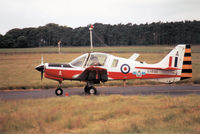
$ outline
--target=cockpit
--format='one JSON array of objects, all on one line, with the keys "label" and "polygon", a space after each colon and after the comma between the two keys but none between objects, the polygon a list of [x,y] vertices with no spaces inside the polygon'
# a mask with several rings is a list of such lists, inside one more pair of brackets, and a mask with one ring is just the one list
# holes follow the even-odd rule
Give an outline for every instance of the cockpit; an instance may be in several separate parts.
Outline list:
[{"label": "cockpit", "polygon": [[103,53],[89,53],[85,54],[77,58],[70,62],[71,65],[77,67],[93,66],[105,66],[106,61],[108,57],[108,55]]}]

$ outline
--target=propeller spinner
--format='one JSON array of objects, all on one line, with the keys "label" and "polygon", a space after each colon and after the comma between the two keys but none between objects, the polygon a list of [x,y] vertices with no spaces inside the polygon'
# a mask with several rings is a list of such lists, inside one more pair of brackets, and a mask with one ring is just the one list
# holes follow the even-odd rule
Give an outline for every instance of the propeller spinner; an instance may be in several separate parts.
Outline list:
[{"label": "propeller spinner", "polygon": [[41,64],[35,67],[36,70],[40,72],[41,72],[41,81],[43,78],[44,69],[43,56],[41,59]]}]

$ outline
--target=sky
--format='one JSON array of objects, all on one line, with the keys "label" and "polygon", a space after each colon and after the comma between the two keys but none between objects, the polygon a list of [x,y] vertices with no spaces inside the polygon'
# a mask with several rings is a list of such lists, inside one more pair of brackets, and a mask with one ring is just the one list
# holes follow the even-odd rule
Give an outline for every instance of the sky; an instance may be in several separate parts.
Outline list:
[{"label": "sky", "polygon": [[49,23],[53,23],[74,28],[82,26],[86,26],[89,24],[99,23],[108,24],[118,24],[120,23],[125,24],[129,23],[138,24],[157,22],[161,21],[164,22],[191,20],[200,20],[200,0],[0,0],[0,34],[4,35],[5,33],[14,28],[19,28],[34,27],[43,26]]}]

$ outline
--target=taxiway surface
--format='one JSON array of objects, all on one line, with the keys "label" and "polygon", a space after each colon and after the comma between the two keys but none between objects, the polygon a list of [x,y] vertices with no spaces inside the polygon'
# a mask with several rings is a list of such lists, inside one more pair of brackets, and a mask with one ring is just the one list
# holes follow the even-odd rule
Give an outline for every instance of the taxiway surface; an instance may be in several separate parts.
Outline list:
[{"label": "taxiway surface", "polygon": [[[199,94],[200,96],[200,85],[157,85],[153,86],[137,86],[117,87],[97,87],[98,93],[98,95],[111,95],[115,94],[126,95],[151,95],[162,94],[176,96],[191,94]],[[34,90],[14,91],[0,91],[0,99],[3,100],[7,100],[26,99],[35,99],[40,98],[57,97],[55,94],[55,90],[50,89],[48,90],[42,89],[40,90]],[[64,93],[62,94],[63,98],[66,94],[66,92],[68,96],[77,95],[84,96],[85,94],[83,90],[83,88],[63,88]]]}]

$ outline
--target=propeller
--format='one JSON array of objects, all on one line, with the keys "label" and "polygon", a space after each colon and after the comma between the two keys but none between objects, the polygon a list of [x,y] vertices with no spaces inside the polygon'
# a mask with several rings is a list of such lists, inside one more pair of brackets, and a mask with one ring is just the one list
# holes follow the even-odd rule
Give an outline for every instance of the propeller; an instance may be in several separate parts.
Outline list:
[{"label": "propeller", "polygon": [[43,79],[43,75],[44,71],[41,71],[41,81]]},{"label": "propeller", "polygon": [[40,72],[41,72],[41,81],[43,79],[44,69],[45,66],[43,62],[43,55],[41,59],[41,64],[35,67],[36,70]]}]

